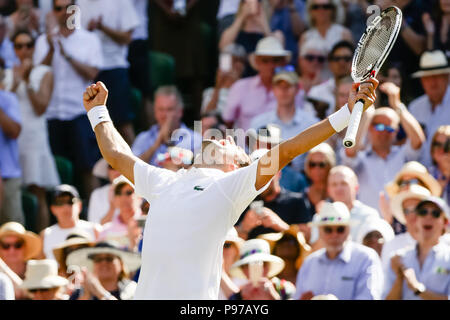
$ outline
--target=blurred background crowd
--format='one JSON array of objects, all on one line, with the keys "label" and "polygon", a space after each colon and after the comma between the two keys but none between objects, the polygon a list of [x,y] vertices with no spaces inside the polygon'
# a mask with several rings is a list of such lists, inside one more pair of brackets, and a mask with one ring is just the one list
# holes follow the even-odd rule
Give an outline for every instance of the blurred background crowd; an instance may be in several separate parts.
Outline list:
[{"label": "blurred background crowd", "polygon": [[238,129],[248,133],[242,144],[254,161],[274,145],[292,137],[345,105],[352,86],[351,67],[354,50],[372,15],[394,4],[404,12],[399,38],[378,76],[377,102],[363,115],[355,148],[347,149],[342,146],[345,130],[297,158],[273,179],[269,188],[246,209],[224,243],[220,299],[447,299],[450,295],[450,237],[449,232],[450,166],[450,42],[450,0],[27,0],[0,0],[0,299],[70,300],[132,299],[139,275],[143,231],[147,215],[151,215],[151,204],[136,195],[132,184],[103,160],[82,104],[82,93],[91,82],[103,81],[109,89],[108,108],[113,122],[136,156],[151,164],[169,170],[188,169],[201,146],[202,138],[225,134],[226,129]]}]

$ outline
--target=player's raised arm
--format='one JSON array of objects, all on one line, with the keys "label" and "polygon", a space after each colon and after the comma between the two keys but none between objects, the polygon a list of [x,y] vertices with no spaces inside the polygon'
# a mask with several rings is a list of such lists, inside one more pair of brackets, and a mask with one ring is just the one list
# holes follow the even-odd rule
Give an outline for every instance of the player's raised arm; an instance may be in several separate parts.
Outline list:
[{"label": "player's raised arm", "polygon": [[315,146],[321,143],[337,132],[341,131],[347,126],[353,107],[358,100],[362,99],[365,101],[364,106],[364,111],[375,102],[376,96],[375,91],[379,82],[375,79],[371,79],[366,82],[361,84],[354,84],[348,100],[348,108],[345,106],[328,118],[312,126],[290,139],[289,139],[274,147],[259,160],[257,175],[255,185],[256,190],[258,190],[267,184],[270,180],[278,171],[282,169],[291,161],[299,155],[306,152]]},{"label": "player's raised arm", "polygon": [[115,128],[106,109],[106,104],[108,96],[108,90],[102,82],[98,82],[87,88],[83,96],[83,103],[95,132],[98,145],[103,157],[114,169],[118,171],[134,184],[134,165],[138,158],[134,156],[129,146]]}]

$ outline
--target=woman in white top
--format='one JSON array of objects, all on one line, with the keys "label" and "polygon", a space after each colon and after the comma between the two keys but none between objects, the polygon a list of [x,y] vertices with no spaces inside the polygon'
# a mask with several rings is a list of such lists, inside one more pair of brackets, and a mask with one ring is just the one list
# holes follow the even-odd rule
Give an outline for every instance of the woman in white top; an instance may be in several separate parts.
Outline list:
[{"label": "woman in white top", "polygon": [[317,43],[321,43],[330,51],[334,44],[342,40],[347,40],[353,43],[353,39],[350,30],[343,26],[344,18],[345,13],[341,3],[339,0],[307,0],[307,12],[308,10],[307,18],[310,29],[303,33],[299,42],[300,49],[306,41],[311,40]]},{"label": "woman in white top", "polygon": [[53,89],[53,76],[50,67],[42,65],[33,66],[32,59],[34,48],[34,40],[29,30],[18,30],[13,34],[12,39],[17,57],[20,61],[19,65],[5,71],[4,83],[6,90],[16,93],[19,102],[22,120],[22,129],[18,139],[20,163],[22,170],[23,185],[27,187],[31,193],[37,196],[39,203],[39,214],[36,227],[38,231],[48,226],[49,222],[49,215],[46,200],[46,188],[51,188],[59,184],[59,178],[55,163],[49,145],[46,120],[44,114],[51,98]]}]

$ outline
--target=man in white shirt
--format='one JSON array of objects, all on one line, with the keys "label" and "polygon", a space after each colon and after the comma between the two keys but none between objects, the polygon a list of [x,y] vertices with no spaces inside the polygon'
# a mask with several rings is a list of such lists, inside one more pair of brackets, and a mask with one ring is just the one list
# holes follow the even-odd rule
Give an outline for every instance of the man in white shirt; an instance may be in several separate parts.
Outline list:
[{"label": "man in white shirt", "polygon": [[218,299],[222,266],[223,246],[228,231],[237,221],[241,214],[257,195],[264,191],[273,177],[295,157],[327,139],[337,131],[343,130],[348,123],[354,103],[360,98],[366,100],[365,109],[375,101],[375,90],[379,81],[371,78],[370,83],[361,84],[357,93],[357,85],[353,86],[348,105],[335,114],[292,138],[276,146],[258,160],[252,163],[241,147],[236,146],[231,135],[225,140],[204,140],[202,152],[197,155],[192,168],[175,172],[148,165],[134,155],[126,143],[120,136],[110,120],[106,106],[108,91],[101,82],[92,85],[86,89],[83,100],[104,157],[111,166],[120,172],[133,183],[137,194],[143,196],[150,204],[150,211],[145,225],[142,252],[142,265],[135,299]]},{"label": "man in white shirt", "polygon": [[139,26],[141,22],[131,0],[116,0],[112,2],[109,0],[77,0],[81,13],[81,25],[86,29],[95,33],[100,39],[102,44],[103,58],[103,65],[96,80],[104,82],[111,89],[110,104],[110,110],[112,119],[121,134],[130,145],[135,139],[134,129],[132,125],[132,121],[134,117],[133,111],[130,103],[131,99],[130,92],[131,89],[128,72],[129,64],[127,60],[128,50],[128,46],[131,42],[134,29]]},{"label": "man in white shirt", "polygon": [[[384,189],[385,184],[393,180],[404,164],[409,161],[417,160],[420,155],[420,149],[424,140],[424,136],[419,124],[406,109],[396,112],[393,108],[383,107],[375,110],[368,129],[369,138],[371,143],[370,148],[359,152],[353,148],[343,148],[341,151],[342,164],[348,166],[354,170],[358,177],[360,187],[358,199],[362,202],[380,211],[379,201],[381,193]],[[406,132],[408,140],[404,145],[400,146],[394,145],[395,140],[399,127],[400,122]]]},{"label": "man in white shirt", "polygon": [[351,168],[344,166],[336,166],[330,170],[328,177],[328,194],[333,201],[339,201],[344,203],[348,207],[353,223],[350,231],[351,239],[355,242],[362,226],[372,218],[381,218],[377,210],[367,205],[356,199],[357,194],[359,190],[358,178]]},{"label": "man in white shirt", "polygon": [[422,125],[427,139],[422,148],[421,161],[427,168],[432,165],[430,148],[432,142],[432,138],[437,129],[442,125],[446,125],[450,123],[450,84],[449,80],[450,68],[446,56],[442,51],[437,50],[432,52],[425,52],[422,56],[420,62],[420,70],[412,75],[413,78],[420,78],[425,94],[412,101],[409,105],[409,109],[411,113]]},{"label": "man in white shirt", "polygon": [[74,2],[70,0],[54,0],[53,12],[58,22],[58,27],[52,34],[42,35],[37,39],[33,59],[35,65],[44,64],[52,67],[54,78],[54,84],[53,93],[46,114],[48,121],[49,140],[53,154],[67,158],[74,164],[74,175],[83,179],[85,193],[89,194],[96,184],[95,179],[92,175],[92,168],[100,157],[100,153],[95,142],[95,137],[89,128],[89,123],[82,106],[79,96],[90,82],[95,79],[102,64],[101,44],[97,36],[83,29],[70,29],[68,22],[71,17],[66,11]]}]

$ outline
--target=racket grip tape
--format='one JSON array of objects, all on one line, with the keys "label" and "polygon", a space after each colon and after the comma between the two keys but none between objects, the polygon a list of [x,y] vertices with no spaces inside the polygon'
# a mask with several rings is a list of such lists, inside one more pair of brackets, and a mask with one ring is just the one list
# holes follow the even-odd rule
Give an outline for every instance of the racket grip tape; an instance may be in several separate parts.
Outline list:
[{"label": "racket grip tape", "polygon": [[359,100],[354,106],[353,110],[350,117],[349,123],[343,143],[344,147],[349,148],[353,147],[355,145],[356,139],[357,134],[363,111],[364,104],[364,100]]}]

